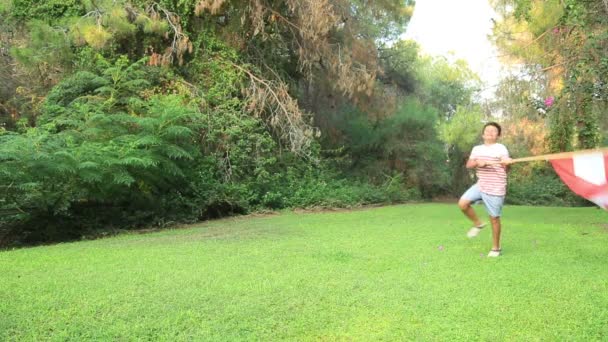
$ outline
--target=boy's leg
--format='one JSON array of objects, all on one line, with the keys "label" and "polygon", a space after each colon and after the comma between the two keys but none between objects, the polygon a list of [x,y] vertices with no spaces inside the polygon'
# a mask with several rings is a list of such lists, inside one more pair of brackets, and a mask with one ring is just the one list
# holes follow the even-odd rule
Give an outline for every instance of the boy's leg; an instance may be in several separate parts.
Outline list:
[{"label": "boy's leg", "polygon": [[500,217],[494,217],[490,216],[490,218],[492,226],[492,231],[493,245],[492,250],[494,251],[498,251],[501,249],[500,244],[501,224]]},{"label": "boy's leg", "polygon": [[483,200],[489,215],[492,226],[492,248],[488,255],[490,257],[498,257],[501,253],[500,234],[501,236],[501,221],[500,219],[504,202],[504,196],[494,196],[486,194],[482,194]]},{"label": "boy's leg", "polygon": [[458,203],[458,205],[463,213],[471,220],[476,227],[481,226],[482,224],[471,205],[472,201],[465,199],[461,198]]},{"label": "boy's leg", "polygon": [[474,201],[481,200],[481,193],[477,184],[474,184],[463,194],[459,200],[458,205],[462,212],[473,222],[475,227],[478,227],[482,225],[482,223],[479,219],[471,205]]}]

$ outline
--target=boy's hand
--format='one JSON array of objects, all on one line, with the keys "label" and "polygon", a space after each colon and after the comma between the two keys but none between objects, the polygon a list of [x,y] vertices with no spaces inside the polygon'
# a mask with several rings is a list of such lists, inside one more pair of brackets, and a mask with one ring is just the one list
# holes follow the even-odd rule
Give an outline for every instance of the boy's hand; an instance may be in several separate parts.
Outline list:
[{"label": "boy's hand", "polygon": [[500,161],[500,163],[504,166],[506,166],[512,164],[512,161],[513,159],[509,157],[502,157]]},{"label": "boy's hand", "polygon": [[483,167],[487,166],[487,163],[485,161],[481,160],[476,160],[477,165],[475,166],[479,167]]}]

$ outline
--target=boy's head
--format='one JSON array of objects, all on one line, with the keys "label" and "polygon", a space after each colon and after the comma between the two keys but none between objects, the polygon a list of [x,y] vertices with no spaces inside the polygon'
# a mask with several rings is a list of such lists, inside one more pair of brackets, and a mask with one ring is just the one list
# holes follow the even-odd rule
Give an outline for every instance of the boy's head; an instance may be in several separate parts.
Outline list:
[{"label": "boy's head", "polygon": [[484,143],[494,143],[497,141],[501,134],[501,127],[498,123],[494,122],[489,122],[484,125],[482,132],[482,136]]}]

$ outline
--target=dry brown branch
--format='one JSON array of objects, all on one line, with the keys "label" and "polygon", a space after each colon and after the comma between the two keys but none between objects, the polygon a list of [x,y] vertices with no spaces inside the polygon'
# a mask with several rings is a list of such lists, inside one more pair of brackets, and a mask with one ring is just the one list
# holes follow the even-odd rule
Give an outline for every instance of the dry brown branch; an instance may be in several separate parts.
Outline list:
[{"label": "dry brown branch", "polygon": [[153,19],[158,19],[161,13],[163,14],[172,31],[173,39],[171,44],[165,51],[162,56],[157,54],[153,55],[151,62],[164,65],[172,63],[176,56],[179,65],[183,65],[183,59],[186,52],[192,53],[193,47],[192,43],[184,33],[180,23],[180,17],[174,13],[169,11],[162,7],[157,3],[153,3],[146,8],[146,14],[150,16]]},{"label": "dry brown branch", "polygon": [[247,75],[250,81],[249,88],[245,89],[246,101],[246,109],[255,116],[265,119],[269,125],[278,137],[287,144],[292,152],[302,156],[309,156],[309,146],[315,136],[319,137],[319,130],[311,126],[307,121],[310,115],[302,111],[298,105],[296,100],[289,94],[288,87],[284,82],[264,79],[254,74],[250,71],[236,64],[231,63],[232,66]]},{"label": "dry brown branch", "polygon": [[225,3],[225,0],[201,0],[195,7],[195,15],[199,15],[205,11],[207,11],[214,15],[219,13],[223,4]]},{"label": "dry brown branch", "polygon": [[[259,37],[263,40],[267,39],[271,33],[270,24],[275,30],[276,23],[280,23],[281,29],[292,35],[289,41],[298,58],[298,68],[310,82],[316,77],[331,78],[334,89],[351,98],[361,95],[369,96],[373,89],[374,82],[378,68],[376,47],[369,44],[364,38],[353,36],[349,30],[342,30],[344,38],[336,38],[335,34],[344,23],[345,10],[335,6],[336,1],[330,0],[286,0],[287,9],[279,11],[264,0],[250,0],[242,13],[241,22],[248,30],[247,37]],[[227,2],[224,0],[201,0],[197,6],[196,13],[200,15],[204,10],[216,15]]]}]

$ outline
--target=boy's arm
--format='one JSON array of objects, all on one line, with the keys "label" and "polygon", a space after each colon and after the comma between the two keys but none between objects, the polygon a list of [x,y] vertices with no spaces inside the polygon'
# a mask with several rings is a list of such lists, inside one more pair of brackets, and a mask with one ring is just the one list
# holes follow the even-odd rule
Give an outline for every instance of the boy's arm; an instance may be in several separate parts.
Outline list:
[{"label": "boy's arm", "polygon": [[479,167],[483,167],[487,165],[485,161],[473,159],[474,158],[469,158],[466,164],[466,168],[469,169]]},{"label": "boy's arm", "polygon": [[482,160],[478,160],[477,158],[479,154],[478,153],[477,146],[475,146],[472,150],[465,166],[468,170],[473,168],[486,166],[487,164],[486,162]]},{"label": "boy's arm", "polygon": [[508,151],[505,146],[504,151],[504,157],[503,155],[500,159],[500,163],[505,167],[505,171],[508,172],[509,172],[510,168],[510,164],[512,163],[512,157],[511,159]]}]

